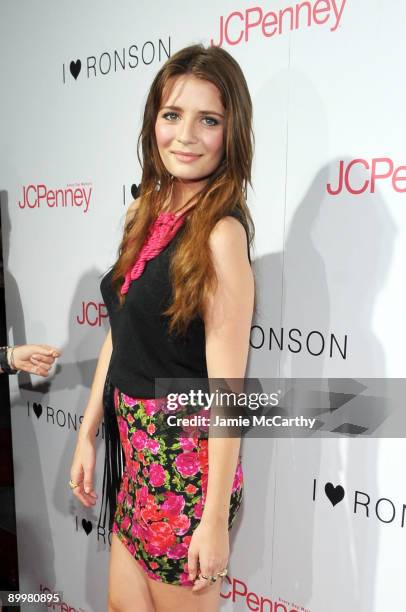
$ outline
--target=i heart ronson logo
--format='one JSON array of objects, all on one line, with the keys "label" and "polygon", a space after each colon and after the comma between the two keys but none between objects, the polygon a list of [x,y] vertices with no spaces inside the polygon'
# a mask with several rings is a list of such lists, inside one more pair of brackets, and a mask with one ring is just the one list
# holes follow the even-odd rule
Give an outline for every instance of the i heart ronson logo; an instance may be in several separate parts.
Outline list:
[{"label": "i heart ronson logo", "polygon": [[[393,522],[396,527],[404,528],[406,519],[406,504],[394,501],[386,497],[378,497],[361,490],[354,490],[351,494],[347,494],[348,505],[346,511],[350,510],[361,519],[377,520],[381,523],[388,524]],[[324,494],[327,498],[333,507],[338,506],[345,499],[346,495],[343,485],[338,484],[334,484],[328,481],[324,486]],[[313,479],[313,501],[317,501],[317,479]]]},{"label": "i heart ronson logo", "polygon": [[80,73],[82,66],[80,59],[75,60],[77,61],[71,61],[70,64],[70,72],[71,74],[74,78],[76,80]]},{"label": "i heart ronson logo", "polygon": [[89,537],[96,537],[97,541],[107,545],[111,546],[112,535],[112,531],[93,521],[87,518],[82,518],[77,515],[76,514],[74,518],[75,522],[75,531],[83,534]]},{"label": "i heart ronson logo", "polygon": [[[33,419],[45,426],[55,426],[61,429],[66,429],[70,430],[74,433],[78,431],[83,420],[83,416],[66,409],[56,408],[48,405],[44,406],[39,402],[32,402],[27,401],[27,416],[32,419],[32,413],[37,418]],[[96,438],[101,434],[101,439],[105,439],[105,428],[103,420],[96,433]]]},{"label": "i heart ronson logo", "polygon": [[[262,38],[270,42],[281,37],[290,37],[292,32],[305,31],[310,37],[318,29],[326,30],[332,35],[339,30],[345,21],[347,0],[312,0],[298,4],[287,0],[281,8],[270,10],[262,6],[249,3],[243,10],[236,10],[233,6],[230,11],[212,13],[211,30],[206,33],[211,46],[228,46],[232,48],[254,44]],[[172,38],[169,34],[165,38],[159,37],[155,39],[147,36],[145,41],[140,38],[136,43],[118,45],[117,49],[111,48],[80,58],[74,58],[62,63],[62,75],[63,83],[101,77],[143,67],[153,69],[171,56]]]},{"label": "i heart ronson logo", "polygon": [[329,482],[325,486],[325,492],[327,497],[334,507],[338,503],[343,500],[345,493],[343,487],[340,485],[335,486]]}]

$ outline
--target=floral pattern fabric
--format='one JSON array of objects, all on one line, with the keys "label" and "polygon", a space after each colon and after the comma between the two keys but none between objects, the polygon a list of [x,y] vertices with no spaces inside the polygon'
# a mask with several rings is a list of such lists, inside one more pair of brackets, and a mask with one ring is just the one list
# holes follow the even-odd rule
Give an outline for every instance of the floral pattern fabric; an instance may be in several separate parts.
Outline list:
[{"label": "floral pattern fabric", "polygon": [[[194,531],[201,519],[206,496],[208,479],[208,439],[196,436],[167,435],[162,426],[165,420],[165,399],[133,398],[114,388],[114,402],[126,464],[121,483],[112,529],[151,579],[176,585],[193,586],[193,582],[189,580],[187,563],[188,547]],[[232,527],[243,499],[243,475],[241,461],[239,457],[232,487],[229,512],[228,529]]]}]

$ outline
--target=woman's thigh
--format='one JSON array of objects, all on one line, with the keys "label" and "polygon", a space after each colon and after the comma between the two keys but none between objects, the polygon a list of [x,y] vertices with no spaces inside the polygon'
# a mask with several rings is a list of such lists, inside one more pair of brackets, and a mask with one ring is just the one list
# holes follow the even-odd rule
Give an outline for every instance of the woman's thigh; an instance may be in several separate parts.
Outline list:
[{"label": "woman's thigh", "polygon": [[176,609],[176,612],[218,612],[220,605],[221,578],[214,583],[197,592],[192,592],[192,587],[173,585],[151,580],[149,579],[150,590],[155,608],[155,612],[172,612]]},{"label": "woman's thigh", "polygon": [[119,539],[117,535],[113,533],[112,538],[109,566],[108,607],[108,612],[155,612],[154,606],[149,587],[149,581],[144,571]]}]

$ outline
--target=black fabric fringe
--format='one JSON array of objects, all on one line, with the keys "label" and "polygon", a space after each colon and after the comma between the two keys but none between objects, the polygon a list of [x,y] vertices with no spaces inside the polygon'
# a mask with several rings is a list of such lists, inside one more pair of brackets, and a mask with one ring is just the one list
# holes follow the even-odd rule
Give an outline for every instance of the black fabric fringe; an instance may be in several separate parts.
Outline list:
[{"label": "black fabric fringe", "polygon": [[117,417],[115,412],[114,401],[114,385],[111,384],[109,367],[106,377],[103,394],[104,431],[105,437],[105,457],[103,478],[101,508],[98,525],[106,529],[106,518],[108,521],[108,530],[112,529],[113,521],[117,503],[117,498],[125,465],[125,458],[120,439]]}]

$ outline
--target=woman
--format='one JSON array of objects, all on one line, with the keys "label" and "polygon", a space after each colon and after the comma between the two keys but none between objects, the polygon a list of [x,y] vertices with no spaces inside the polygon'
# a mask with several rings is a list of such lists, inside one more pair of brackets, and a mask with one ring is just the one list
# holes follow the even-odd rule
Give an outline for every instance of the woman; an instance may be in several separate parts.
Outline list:
[{"label": "woman", "polygon": [[143,169],[140,193],[128,211],[117,261],[100,285],[112,325],[101,351],[72,464],[70,485],[77,498],[88,508],[96,503],[97,496],[92,487],[95,461],[95,434],[104,412],[107,448],[102,501],[109,506],[112,535],[109,581],[109,611],[162,612],[172,610],[213,612],[219,608],[221,579],[226,574],[229,551],[229,532],[242,501],[243,487],[239,437],[166,437],[161,428],[167,405],[154,392],[157,378],[243,378],[246,371],[251,323],[255,301],[255,289],[249,250],[255,229],[246,203],[247,182],[251,184],[252,140],[252,107],[247,85],[239,65],[224,49],[213,47],[206,49],[200,44],[184,48],[169,59],[157,74],[149,91],[138,145],[142,142]]}]

